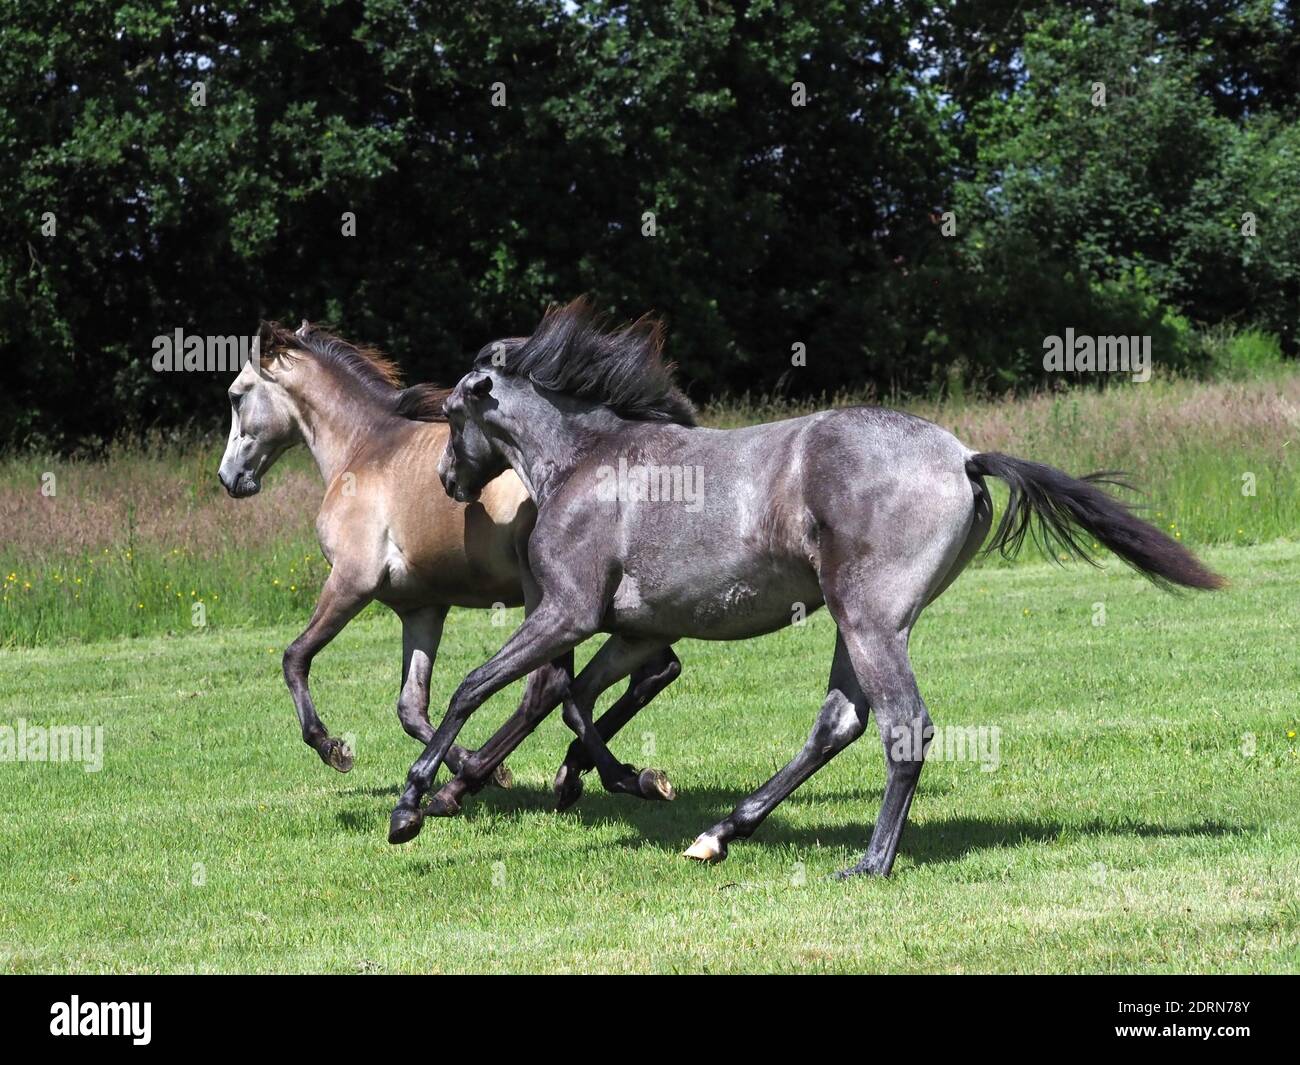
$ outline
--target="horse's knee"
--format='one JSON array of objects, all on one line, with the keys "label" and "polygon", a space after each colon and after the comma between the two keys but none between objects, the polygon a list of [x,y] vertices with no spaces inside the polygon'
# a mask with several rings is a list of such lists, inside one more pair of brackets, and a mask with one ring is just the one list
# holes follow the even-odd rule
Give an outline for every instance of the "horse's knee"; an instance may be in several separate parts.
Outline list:
[{"label": "horse's knee", "polygon": [[527,721],[531,722],[545,715],[558,704],[562,704],[569,696],[570,688],[570,679],[567,673],[562,670],[547,668],[543,674],[536,677],[526,690],[518,711]]},{"label": "horse's knee", "polygon": [[851,701],[839,690],[830,693],[824,702],[810,737],[810,745],[836,754],[861,736],[865,728],[865,707],[860,707]]},{"label": "horse's knee", "polygon": [[426,731],[428,726],[428,700],[427,693],[406,687],[399,693],[396,705],[396,710],[399,720],[406,731],[412,735]]},{"label": "horse's knee", "polygon": [[585,720],[582,712],[575,701],[566,693],[562,706],[562,719],[566,725],[575,732],[579,732],[584,725]]},{"label": "horse's knee", "polygon": [[287,648],[282,657],[282,671],[287,683],[292,684],[301,679],[306,674],[311,659],[296,640]]},{"label": "horse's knee", "polygon": [[455,691],[449,703],[447,717],[458,724],[463,724],[481,704],[483,700],[476,686],[472,684],[471,680],[467,679]]}]

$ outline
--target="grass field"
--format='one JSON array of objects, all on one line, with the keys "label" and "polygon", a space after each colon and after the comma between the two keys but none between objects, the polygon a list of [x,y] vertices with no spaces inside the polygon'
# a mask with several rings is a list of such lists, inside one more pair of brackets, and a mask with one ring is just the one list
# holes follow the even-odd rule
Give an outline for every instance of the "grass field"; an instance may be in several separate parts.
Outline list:
[{"label": "grass field", "polygon": [[[1000,729],[996,771],[970,760],[927,765],[893,879],[840,883],[826,877],[860,855],[878,807],[883,776],[879,743],[869,734],[805,786],[720,867],[695,866],[678,852],[801,745],[821,698],[834,632],[827,616],[749,644],[683,644],[684,677],[615,741],[625,759],[666,769],[681,794],[672,805],[604,795],[595,779],[574,811],[551,813],[548,784],[568,737],[552,720],[512,760],[516,790],[483,792],[457,820],[431,821],[414,843],[395,849],[385,842],[387,815],[416,747],[398,728],[393,711],[399,652],[397,622],[380,614],[364,617],[319,658],[313,680],[323,716],[337,734],[352,733],[358,764],[348,777],[333,774],[301,743],[279,672],[280,653],[301,622],[7,650],[0,721],[104,726],[103,769],[92,774],[76,763],[2,764],[5,817],[0,820],[0,969],[96,971],[1295,971],[1300,968],[1300,770],[1297,691],[1300,545],[1282,542],[1204,552],[1235,583],[1215,596],[1167,597],[1113,563],[1104,572],[1039,564],[971,570],[925,615],[912,642],[916,669],[936,723]],[[454,612],[435,676],[435,705],[505,637],[484,613]],[[467,732],[477,742],[503,717],[511,690],[486,706]]]},{"label": "grass field", "polygon": [[[936,724],[985,730],[982,758],[934,761],[926,769],[891,881],[829,881],[865,848],[884,783],[880,747],[872,732],[828,766],[717,868],[693,866],[679,851],[795,753],[821,701],[834,635],[828,617],[748,644],[683,644],[684,676],[614,743],[625,760],[666,769],[680,793],[673,805],[606,796],[595,779],[574,811],[552,813],[549,784],[570,736],[556,719],[511,758],[516,790],[483,792],[457,820],[429,822],[419,840],[399,849],[385,843],[387,816],[416,749],[394,718],[401,643],[395,618],[372,606],[318,659],[312,681],[324,719],[358,754],[350,776],[333,774],[302,744],[280,673],[280,653],[303,626],[327,570],[311,531],[320,481],[301,452],[283,461],[256,500],[227,500],[213,476],[222,441],[152,439],[88,462],[25,453],[0,458],[0,720],[0,758],[21,726],[103,726],[103,764],[0,761],[0,971],[728,971],[1294,971],[1300,969],[1300,710],[1296,662],[1300,659],[1300,373],[1233,382],[1155,381],[1145,386],[1001,400],[910,405],[971,443],[1070,469],[1125,468],[1150,491],[1148,515],[1233,578],[1233,588],[1213,596],[1166,597],[1111,561],[1106,570],[989,560],[972,567],[925,616],[913,639],[913,661]],[[451,615],[435,675],[434,709],[509,633],[481,612]],[[796,406],[747,401],[705,411],[705,422],[725,426],[801,412]],[[513,706],[518,687],[485,706],[466,733],[479,743]]]}]

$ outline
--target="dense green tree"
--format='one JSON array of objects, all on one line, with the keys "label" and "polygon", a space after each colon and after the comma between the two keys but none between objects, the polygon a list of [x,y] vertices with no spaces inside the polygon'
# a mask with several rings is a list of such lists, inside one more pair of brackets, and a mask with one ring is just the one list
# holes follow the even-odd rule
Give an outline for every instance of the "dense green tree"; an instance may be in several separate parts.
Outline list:
[{"label": "dense green tree", "polygon": [[[1290,5],[1247,0],[1149,5],[1050,0],[872,4],[839,0],[674,0],[641,6],[598,0],[485,0],[462,6],[403,0],[271,0],[197,4],[168,0],[2,0],[0,87],[0,344],[10,371],[0,395],[0,442],[82,447],[149,424],[221,425],[222,375],[153,373],[151,339],[178,329],[213,335],[251,333],[260,317],[313,317],[388,348],[415,377],[452,381],[484,340],[529,329],[546,303],[588,290],[620,317],[655,309],[670,319],[672,352],[694,397],[746,389],[812,393],[864,386],[929,388],[964,375],[1009,388],[1034,382],[1042,336],[1063,323],[1099,332],[1164,330],[1173,314],[1200,323],[1261,323],[1295,346],[1297,149],[1294,14]],[[1091,82],[1107,82],[1107,107],[1089,105]],[[1256,238],[1237,234],[1245,211],[1258,217]],[[807,365],[791,365],[793,344],[806,345]],[[956,212],[956,236],[943,233],[947,210]]]}]

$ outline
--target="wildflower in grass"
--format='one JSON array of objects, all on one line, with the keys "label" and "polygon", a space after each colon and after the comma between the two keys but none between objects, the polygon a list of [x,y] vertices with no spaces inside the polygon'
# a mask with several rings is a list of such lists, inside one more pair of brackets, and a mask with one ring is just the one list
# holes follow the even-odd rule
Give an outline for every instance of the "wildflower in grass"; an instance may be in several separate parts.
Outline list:
[{"label": "wildflower in grass", "polygon": [[1295,739],[1297,735],[1296,730],[1292,729],[1287,731],[1287,739]]}]

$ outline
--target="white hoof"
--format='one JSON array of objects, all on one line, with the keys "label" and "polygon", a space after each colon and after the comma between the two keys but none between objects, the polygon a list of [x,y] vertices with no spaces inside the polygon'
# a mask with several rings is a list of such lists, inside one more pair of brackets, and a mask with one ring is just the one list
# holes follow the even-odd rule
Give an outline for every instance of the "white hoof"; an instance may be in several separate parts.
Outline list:
[{"label": "white hoof", "polygon": [[688,849],[684,852],[684,856],[699,861],[712,863],[724,860],[727,855],[726,847],[721,841],[705,832],[700,835]]}]

